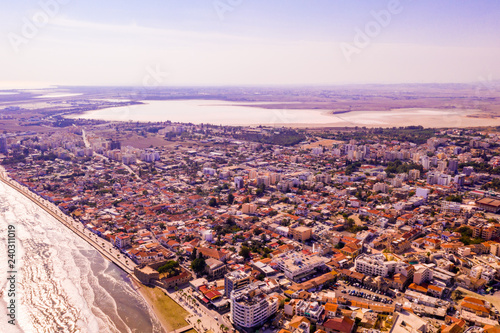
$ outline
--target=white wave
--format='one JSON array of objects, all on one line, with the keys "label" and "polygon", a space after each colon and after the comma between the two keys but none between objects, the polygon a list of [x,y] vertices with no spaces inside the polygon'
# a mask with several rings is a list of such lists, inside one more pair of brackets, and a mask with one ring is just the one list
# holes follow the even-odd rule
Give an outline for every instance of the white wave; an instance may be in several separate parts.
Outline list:
[{"label": "white wave", "polygon": [[[122,275],[118,268],[104,259],[89,245],[28,199],[4,184],[0,182],[0,240],[1,248],[6,248],[8,224],[15,224],[17,243],[17,312],[18,326],[9,327],[7,333],[56,332],[66,333],[87,332],[111,333],[160,331],[159,323],[152,319],[145,302]],[[5,290],[6,272],[2,269],[0,273],[0,287]],[[6,313],[0,310],[1,332],[4,332],[3,325],[7,320]],[[0,266],[7,263],[6,251],[0,251]],[[0,302],[2,309],[8,300],[6,293],[3,293]]]}]

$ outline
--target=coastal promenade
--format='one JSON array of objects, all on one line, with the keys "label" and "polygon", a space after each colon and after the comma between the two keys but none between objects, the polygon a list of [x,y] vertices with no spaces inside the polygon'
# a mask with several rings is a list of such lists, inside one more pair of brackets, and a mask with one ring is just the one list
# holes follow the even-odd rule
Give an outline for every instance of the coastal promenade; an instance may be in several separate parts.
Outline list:
[{"label": "coastal promenade", "polygon": [[[0,165],[0,181],[14,189],[25,196],[84,240],[99,252],[102,256],[115,264],[121,269],[128,274],[128,277],[132,279],[139,286],[143,285],[134,274],[134,269],[137,265],[130,259],[124,255],[109,242],[103,239],[85,228],[83,225],[64,213],[53,203],[41,197],[16,181],[9,177],[5,169]],[[173,332],[179,333],[184,332],[197,327],[188,321],[188,325]],[[154,310],[150,299],[141,293],[147,302],[149,307],[154,311],[157,317],[161,315]],[[163,331],[168,333],[172,332],[166,329],[162,322]],[[189,312],[187,305],[178,304]],[[171,295],[166,297],[172,298]],[[154,287],[162,290],[162,288]]]},{"label": "coastal promenade", "polygon": [[20,184],[8,176],[8,175],[4,168],[0,166],[0,181],[21,193],[48,213],[79,236],[93,247],[107,259],[115,264],[125,272],[132,278],[138,281],[133,272],[136,264],[126,257],[109,242],[99,237],[90,231],[84,228],[82,224],[76,221],[62,212],[56,205],[34,193],[26,187]]}]

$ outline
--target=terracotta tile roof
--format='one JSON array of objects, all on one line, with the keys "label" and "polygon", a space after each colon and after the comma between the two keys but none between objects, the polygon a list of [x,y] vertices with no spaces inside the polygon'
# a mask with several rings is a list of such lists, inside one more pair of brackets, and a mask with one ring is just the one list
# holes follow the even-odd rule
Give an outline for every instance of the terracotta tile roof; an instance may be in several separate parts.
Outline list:
[{"label": "terracotta tile roof", "polygon": [[352,330],[354,325],[354,321],[349,318],[345,317],[341,318],[336,318],[328,319],[321,325],[329,330],[331,330],[342,333],[350,333]]}]

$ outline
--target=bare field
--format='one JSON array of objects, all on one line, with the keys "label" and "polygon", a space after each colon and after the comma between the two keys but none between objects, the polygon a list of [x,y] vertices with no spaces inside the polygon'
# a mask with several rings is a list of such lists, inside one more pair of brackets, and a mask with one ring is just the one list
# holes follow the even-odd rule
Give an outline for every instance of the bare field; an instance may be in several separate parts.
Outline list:
[{"label": "bare field", "polygon": [[498,292],[493,295],[481,295],[458,286],[457,290],[460,290],[465,297],[472,297],[487,301],[488,302],[495,306],[496,308],[500,310],[500,292]]}]

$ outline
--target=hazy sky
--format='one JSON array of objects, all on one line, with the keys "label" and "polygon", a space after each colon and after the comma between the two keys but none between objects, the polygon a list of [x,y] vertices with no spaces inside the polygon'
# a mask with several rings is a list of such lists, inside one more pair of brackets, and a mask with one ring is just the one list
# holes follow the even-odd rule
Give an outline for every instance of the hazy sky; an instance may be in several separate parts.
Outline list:
[{"label": "hazy sky", "polygon": [[421,82],[469,82],[500,78],[500,0],[484,0],[307,0],[127,0],[16,0],[3,3],[0,15],[0,88],[48,84],[73,85],[184,85],[378,83]]}]

